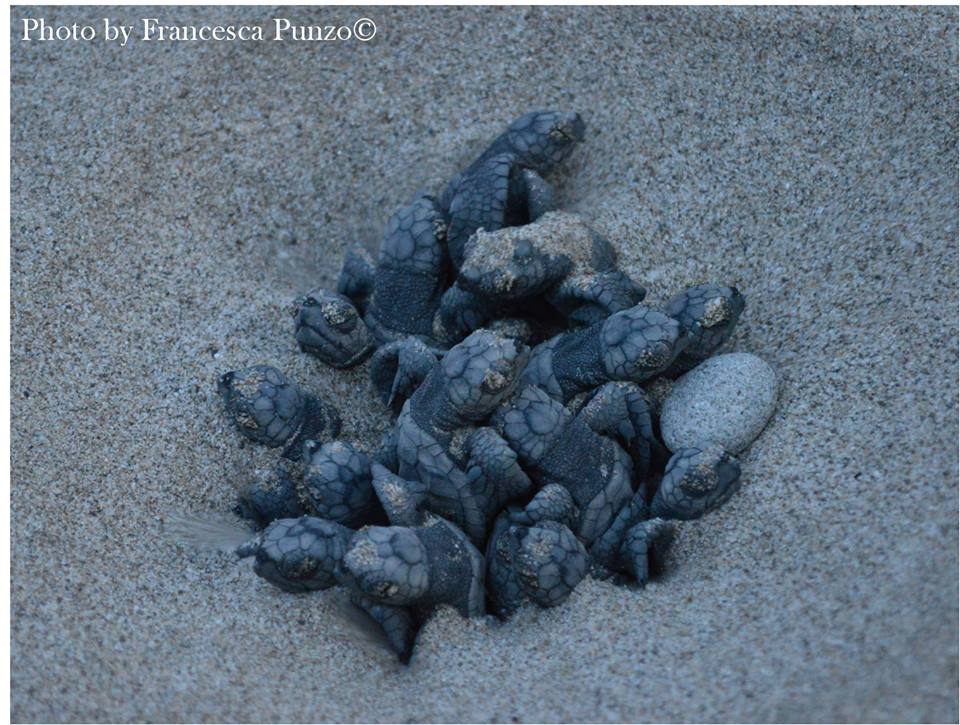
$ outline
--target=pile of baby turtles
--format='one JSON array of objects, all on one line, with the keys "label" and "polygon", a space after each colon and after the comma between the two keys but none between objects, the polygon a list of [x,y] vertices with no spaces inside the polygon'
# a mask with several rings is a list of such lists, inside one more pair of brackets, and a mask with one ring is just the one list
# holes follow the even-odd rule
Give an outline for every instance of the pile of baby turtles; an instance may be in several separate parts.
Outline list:
[{"label": "pile of baby turtles", "polygon": [[529,600],[544,608],[561,604],[585,576],[642,585],[662,570],[676,520],[694,520],[726,502],[739,487],[740,465],[734,456],[757,436],[776,405],[776,380],[767,364],[747,354],[714,355],[729,339],[746,303],[735,287],[711,283],[691,287],[661,305],[645,304],[645,290],[618,267],[616,249],[577,215],[559,210],[547,179],[585,137],[585,125],[577,113],[538,111],[518,118],[436,197],[421,195],[391,217],[375,262],[361,246],[348,250],[335,292],[316,288],[296,302],[295,335],[301,349],[333,367],[346,368],[368,360],[372,382],[396,420],[377,450],[365,452],[340,439],[337,411],[273,367],[261,365],[224,374],[217,385],[227,412],[245,438],[283,451],[275,468],[242,492],[236,512],[262,529],[236,553],[255,558],[254,572],[285,591],[303,592],[344,585],[355,605],[379,627],[402,662],[409,661],[420,624],[439,605],[451,606],[468,618],[493,613],[505,619]]}]

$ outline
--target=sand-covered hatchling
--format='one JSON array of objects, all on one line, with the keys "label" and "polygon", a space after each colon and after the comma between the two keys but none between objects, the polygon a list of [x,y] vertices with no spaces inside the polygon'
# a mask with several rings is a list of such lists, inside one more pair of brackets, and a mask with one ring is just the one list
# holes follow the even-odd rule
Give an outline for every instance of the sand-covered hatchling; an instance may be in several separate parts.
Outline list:
[{"label": "sand-covered hatchling", "polygon": [[469,238],[455,283],[443,296],[439,314],[443,333],[455,340],[492,319],[516,312],[523,304],[541,297],[560,315],[578,324],[587,324],[604,319],[611,314],[632,307],[644,298],[645,290],[617,267],[617,253],[613,245],[593,229],[578,214],[552,210],[531,224],[507,227],[494,231],[478,230]]},{"label": "sand-covered hatchling", "polygon": [[390,218],[375,260],[358,244],[348,250],[335,290],[316,288],[299,299],[294,310],[296,340],[301,350],[338,369],[368,363],[372,384],[395,417],[376,450],[338,439],[340,424],[336,410],[273,367],[261,365],[223,374],[217,387],[229,417],[247,439],[281,451],[274,462],[246,475],[235,511],[246,522],[229,531],[227,550],[253,562],[253,573],[285,591],[306,593],[336,588],[349,593],[348,620],[357,616],[402,663],[411,660],[422,623],[439,607],[451,607],[465,617],[509,616],[523,606],[555,607],[564,603],[587,574],[609,584],[645,584],[667,567],[671,542],[692,522],[725,504],[741,485],[741,465],[735,456],[758,436],[775,409],[778,382],[770,365],[750,354],[722,354],[745,310],[745,297],[736,287],[712,282],[693,285],[658,306],[618,265],[616,248],[578,215],[560,210],[547,179],[583,138],[586,125],[576,113],[537,110],[516,120],[436,196],[420,193]]}]

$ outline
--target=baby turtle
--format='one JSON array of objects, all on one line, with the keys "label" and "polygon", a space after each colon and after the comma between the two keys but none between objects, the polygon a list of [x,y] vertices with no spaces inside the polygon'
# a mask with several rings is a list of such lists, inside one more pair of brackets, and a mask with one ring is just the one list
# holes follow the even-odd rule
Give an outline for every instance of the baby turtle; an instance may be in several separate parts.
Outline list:
[{"label": "baby turtle", "polygon": [[527,598],[544,607],[558,606],[567,598],[586,573],[588,564],[587,551],[569,528],[576,518],[576,507],[568,491],[557,484],[548,484],[522,509],[513,506],[498,517],[487,545],[487,591],[494,612],[501,618],[509,617]]},{"label": "baby turtle", "polygon": [[578,113],[545,110],[527,113],[516,120],[467,168],[452,180],[441,195],[440,204],[446,215],[448,251],[454,268],[462,266],[466,241],[479,229],[493,231],[504,227],[527,224],[554,206],[552,190],[542,177],[552,172],[585,136],[585,125]]},{"label": "baby turtle", "polygon": [[613,245],[588,226],[579,215],[567,212],[552,211],[529,225],[504,228],[490,232],[479,229],[467,242],[455,285],[444,294],[440,309],[440,318],[444,330],[456,339],[470,332],[469,325],[479,326],[511,309],[519,302],[541,297],[566,318],[580,324],[589,324],[638,304],[645,295],[645,290],[617,268],[617,256]]},{"label": "baby turtle", "polygon": [[[631,411],[635,420],[621,420],[619,415],[603,415],[603,408],[608,405],[616,411],[625,410],[622,392],[611,390],[594,398],[599,402],[576,415],[536,386],[526,386],[502,406],[491,418],[492,425],[516,453],[522,466],[539,485],[559,484],[568,490],[580,512],[574,527],[576,535],[588,545],[607,529],[614,517],[633,495],[634,463],[631,457],[611,436],[624,436],[631,439],[652,437],[649,413],[638,408]],[[646,469],[636,472],[636,479],[642,481],[646,475]],[[636,446],[639,450],[650,444],[648,440]]]},{"label": "baby turtle", "polygon": [[273,522],[253,540],[238,547],[236,551],[239,558],[255,557],[254,570],[259,576],[285,591],[292,592],[301,592],[327,589],[337,584],[337,573],[353,531],[339,524],[315,517],[302,516],[297,518],[280,519]]},{"label": "baby turtle", "polygon": [[532,492],[532,483],[521,468],[511,447],[491,428],[480,425],[513,390],[518,374],[526,359],[526,350],[513,340],[502,338],[487,330],[479,330],[454,347],[440,361],[436,361],[424,381],[404,405],[395,425],[397,472],[401,479],[418,482],[425,487],[425,507],[461,527],[476,544],[483,545],[488,525],[503,505]]},{"label": "baby turtle", "polygon": [[522,382],[540,387],[557,400],[565,402],[577,395],[609,381],[642,382],[666,370],[690,339],[675,319],[652,307],[640,303],[629,309],[618,312],[604,320],[584,328],[562,333],[535,347],[522,374]]},{"label": "baby turtle", "polygon": [[295,460],[300,458],[303,441],[307,439],[320,439],[323,434],[334,438],[340,431],[340,417],[337,411],[318,397],[303,391],[296,383],[274,367],[266,365],[256,365],[240,370],[226,373],[219,378],[218,390],[228,414],[242,434],[251,441],[271,447],[284,447],[283,457]]}]

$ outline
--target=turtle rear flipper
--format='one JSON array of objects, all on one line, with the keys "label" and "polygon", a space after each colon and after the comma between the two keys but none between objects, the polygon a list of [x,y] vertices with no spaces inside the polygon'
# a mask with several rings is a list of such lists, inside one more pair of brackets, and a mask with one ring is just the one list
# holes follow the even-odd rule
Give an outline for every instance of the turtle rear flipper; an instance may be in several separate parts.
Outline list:
[{"label": "turtle rear flipper", "polygon": [[[362,627],[369,623],[376,625],[389,647],[397,656],[401,663],[408,664],[412,654],[419,627],[417,620],[410,608],[386,604],[375,600],[358,592],[351,592],[350,601],[354,612],[345,612],[349,618]],[[358,621],[354,614],[369,621],[368,622]]]}]

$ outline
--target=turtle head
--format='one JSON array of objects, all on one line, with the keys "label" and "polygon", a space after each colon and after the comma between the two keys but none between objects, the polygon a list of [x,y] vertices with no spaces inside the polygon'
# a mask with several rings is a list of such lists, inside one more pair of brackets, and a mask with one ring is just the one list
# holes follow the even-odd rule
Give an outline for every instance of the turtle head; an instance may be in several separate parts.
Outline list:
[{"label": "turtle head", "polygon": [[429,588],[429,572],[428,553],[423,543],[411,528],[395,526],[366,526],[356,532],[350,540],[342,561],[341,577],[347,585],[381,602],[401,606],[413,604],[425,596]]},{"label": "turtle head", "polygon": [[247,368],[225,373],[218,378],[217,388],[228,414],[242,434],[250,440],[272,447],[283,445],[296,431],[302,422],[306,411],[306,399],[296,382],[288,378],[277,368],[266,365],[257,365]]},{"label": "turtle head", "polygon": [[338,368],[347,368],[359,363],[372,351],[374,346],[367,328],[353,304],[344,296],[318,287],[296,301],[293,313],[295,320],[295,335],[301,350],[315,356],[328,365]]},{"label": "turtle head", "polygon": [[577,143],[583,140],[585,133],[585,125],[579,113],[545,110],[531,112],[520,117],[509,126],[505,134],[507,144],[517,155],[522,164],[541,173],[549,173],[551,169],[568,157]]},{"label": "turtle head", "polygon": [[713,355],[730,337],[746,305],[746,300],[736,287],[713,284],[703,284],[691,287],[671,299],[664,307],[665,312],[676,319],[692,338],[685,353],[698,359],[702,359]]},{"label": "turtle head", "polygon": [[514,388],[528,356],[528,348],[514,339],[502,337],[488,330],[478,330],[450,350],[444,357],[441,363],[444,374],[447,379],[449,401],[458,415],[468,420],[478,421],[487,417]]},{"label": "turtle head", "polygon": [[533,239],[518,237],[515,229],[507,229],[496,232],[477,231],[470,239],[465,249],[465,257],[458,276],[458,284],[467,291],[485,297],[495,297],[501,299],[522,299],[536,296],[565,276],[571,268],[571,262],[568,256],[550,253],[539,248]]},{"label": "turtle head", "polygon": [[600,335],[604,369],[611,380],[620,381],[640,382],[655,376],[665,370],[690,341],[690,337],[677,320],[656,309],[643,304],[638,304],[631,308],[613,314],[602,323]]}]

